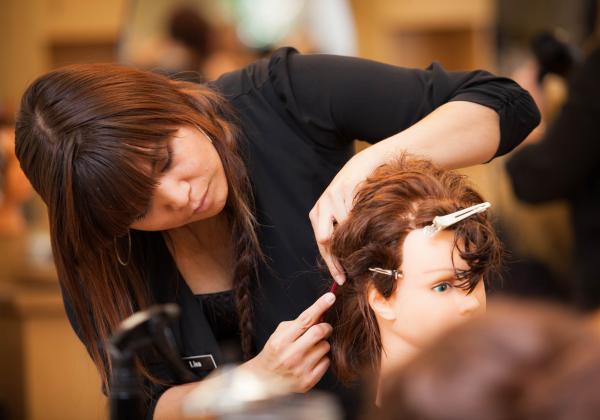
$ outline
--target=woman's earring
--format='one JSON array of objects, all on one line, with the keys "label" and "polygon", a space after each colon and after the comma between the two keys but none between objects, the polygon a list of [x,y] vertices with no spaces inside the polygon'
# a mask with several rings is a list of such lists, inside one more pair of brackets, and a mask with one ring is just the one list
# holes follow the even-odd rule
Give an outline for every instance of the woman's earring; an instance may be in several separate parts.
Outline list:
[{"label": "woman's earring", "polygon": [[131,237],[130,230],[127,231],[128,245],[128,250],[127,257],[126,261],[123,261],[119,254],[119,250],[117,244],[117,239],[116,237],[112,238],[114,239],[114,244],[116,257],[119,264],[123,266],[127,266],[130,260],[131,254]]},{"label": "woman's earring", "polygon": [[210,142],[212,144],[214,143],[212,139],[209,135],[207,135],[205,131],[199,127],[200,126],[195,125],[196,129],[204,135]]}]

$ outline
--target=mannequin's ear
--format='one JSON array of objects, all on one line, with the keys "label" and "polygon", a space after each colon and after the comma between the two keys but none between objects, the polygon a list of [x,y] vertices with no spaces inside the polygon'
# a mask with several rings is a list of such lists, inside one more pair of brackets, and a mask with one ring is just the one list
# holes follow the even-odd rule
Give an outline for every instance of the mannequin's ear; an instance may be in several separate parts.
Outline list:
[{"label": "mannequin's ear", "polygon": [[369,305],[376,315],[381,318],[387,320],[392,321],[396,319],[396,313],[393,308],[391,299],[386,299],[373,285],[369,285],[367,291],[367,296]]}]

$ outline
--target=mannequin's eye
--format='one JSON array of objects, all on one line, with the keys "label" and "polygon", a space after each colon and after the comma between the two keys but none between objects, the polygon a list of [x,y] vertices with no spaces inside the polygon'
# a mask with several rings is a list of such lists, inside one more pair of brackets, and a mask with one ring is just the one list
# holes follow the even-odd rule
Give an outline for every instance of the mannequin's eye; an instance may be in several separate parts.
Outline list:
[{"label": "mannequin's eye", "polygon": [[434,287],[433,288],[432,290],[438,293],[443,293],[450,289],[451,285],[448,283],[444,282],[439,284]]}]

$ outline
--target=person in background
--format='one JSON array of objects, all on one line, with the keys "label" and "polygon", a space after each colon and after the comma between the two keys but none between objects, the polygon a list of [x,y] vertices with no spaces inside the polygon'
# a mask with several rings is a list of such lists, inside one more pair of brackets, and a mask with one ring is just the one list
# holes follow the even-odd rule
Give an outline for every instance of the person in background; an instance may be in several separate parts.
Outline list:
[{"label": "person in background", "polygon": [[27,229],[28,225],[24,209],[25,204],[32,198],[32,187],[20,167],[15,154],[14,119],[14,112],[10,112],[7,108],[0,107],[0,282],[15,280],[26,263],[28,240]]},{"label": "person in background", "polygon": [[16,236],[23,233],[26,227],[26,220],[23,211],[23,204],[32,196],[32,189],[25,175],[21,169],[15,155],[14,116],[0,107],[0,235],[7,235]]},{"label": "person in background", "polygon": [[235,27],[223,23],[217,24],[206,19],[200,9],[187,5],[180,5],[174,7],[169,13],[165,23],[165,33],[155,38],[149,38],[136,49],[131,51],[129,59],[133,64],[142,68],[168,75],[192,82],[203,82],[213,80],[227,72],[236,70],[248,64],[258,57],[257,53],[242,45],[235,34]]},{"label": "person in background", "polygon": [[471,320],[439,337],[411,361],[388,376],[383,388],[381,408],[368,414],[382,420],[400,419],[433,420],[597,420],[600,407],[598,392],[600,385],[600,337],[589,321],[560,307],[537,303],[510,300],[496,303],[484,316]]},{"label": "person in background", "polygon": [[[593,310],[600,307],[600,280],[596,266],[600,250],[600,179],[600,144],[598,137],[600,122],[600,47],[596,47],[585,60],[581,66],[574,71],[568,87],[568,98],[552,124],[548,127],[537,142],[525,145],[508,159],[506,166],[514,192],[519,199],[529,203],[542,203],[554,200],[566,200],[570,208],[570,218],[574,235],[572,275],[574,301],[581,310]],[[542,98],[543,94],[537,82],[537,71],[533,66],[526,86],[532,91],[534,97]]]}]

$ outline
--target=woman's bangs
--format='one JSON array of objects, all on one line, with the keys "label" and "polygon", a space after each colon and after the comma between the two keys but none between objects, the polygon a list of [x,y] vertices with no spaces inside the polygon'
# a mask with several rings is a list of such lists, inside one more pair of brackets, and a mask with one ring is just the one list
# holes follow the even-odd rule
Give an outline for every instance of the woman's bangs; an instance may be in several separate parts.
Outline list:
[{"label": "woman's bangs", "polygon": [[74,187],[81,197],[79,214],[89,227],[97,231],[104,241],[126,234],[131,224],[148,210],[153,195],[158,182],[157,164],[167,153],[167,140],[155,142],[128,140],[118,144],[109,144],[105,147],[80,153],[75,165]]}]

